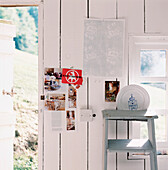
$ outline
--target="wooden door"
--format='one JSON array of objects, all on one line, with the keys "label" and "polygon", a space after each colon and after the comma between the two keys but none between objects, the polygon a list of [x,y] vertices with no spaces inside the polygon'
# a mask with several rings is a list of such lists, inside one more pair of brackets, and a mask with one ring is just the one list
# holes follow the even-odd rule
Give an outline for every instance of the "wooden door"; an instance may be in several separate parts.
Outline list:
[{"label": "wooden door", "polygon": [[15,27],[12,25],[0,23],[0,45],[1,43],[0,50],[0,151],[4,154],[0,154],[0,169],[7,169],[12,170],[13,168],[13,145],[14,131],[15,119],[15,115],[13,112],[12,87],[13,89],[13,58],[15,45],[13,39],[14,34],[15,36]]}]

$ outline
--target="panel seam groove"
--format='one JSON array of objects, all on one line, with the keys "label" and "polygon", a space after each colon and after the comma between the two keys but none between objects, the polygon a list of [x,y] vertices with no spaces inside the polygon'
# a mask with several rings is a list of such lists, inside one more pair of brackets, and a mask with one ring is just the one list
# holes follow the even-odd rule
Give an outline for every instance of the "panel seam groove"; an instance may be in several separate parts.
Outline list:
[{"label": "panel seam groove", "polygon": [[61,56],[62,58],[61,54],[62,55],[61,51],[62,47],[61,48],[62,38],[62,20],[61,22],[62,17],[61,12],[62,14],[62,7],[61,0],[60,1],[60,8],[59,21],[60,19],[59,24],[59,68],[61,68]]},{"label": "panel seam groove", "polygon": [[116,0],[116,19],[118,19],[118,0]]},{"label": "panel seam groove", "polygon": [[[45,134],[44,130],[45,126],[44,128],[44,110],[42,110],[42,120],[43,118],[42,123],[42,169],[44,170],[44,158],[45,154],[44,156],[44,149],[45,151],[44,146],[44,134],[45,136],[44,132]],[[43,18],[43,22],[42,20],[43,24],[42,22],[43,27],[42,30],[43,37],[42,41],[43,55],[42,53],[43,57],[43,67],[44,69],[45,61],[44,63],[45,55],[44,57],[45,50],[44,45],[45,47],[44,38],[44,34],[45,30],[44,32],[44,27],[45,13],[44,6],[42,6],[43,10],[42,8],[43,12],[42,16]],[[43,88],[43,95],[44,93],[44,86],[42,86]],[[42,75],[42,80],[44,78]]]},{"label": "panel seam groove", "polygon": [[146,6],[145,3],[146,5],[146,0],[144,0],[144,33],[146,33]]},{"label": "panel seam groove", "polygon": [[[62,17],[62,14],[61,16],[62,10],[62,5],[61,0],[60,0],[59,5],[60,5],[59,10],[60,8],[59,18],[60,22],[59,20],[59,68],[61,68],[61,62],[62,56],[60,55],[62,55],[61,51],[62,47],[61,45],[62,41],[62,19],[61,21]],[[61,163],[62,161],[61,156],[62,152],[61,154],[62,149],[61,151],[62,147],[62,142],[61,137],[62,137],[60,132],[59,137],[59,170],[63,169],[62,168]]]}]

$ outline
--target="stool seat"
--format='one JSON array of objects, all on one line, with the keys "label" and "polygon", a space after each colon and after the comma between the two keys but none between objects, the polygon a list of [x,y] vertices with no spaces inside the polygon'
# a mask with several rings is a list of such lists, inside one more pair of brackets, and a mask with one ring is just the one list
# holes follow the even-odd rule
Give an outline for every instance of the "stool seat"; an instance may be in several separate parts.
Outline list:
[{"label": "stool seat", "polygon": [[131,120],[131,121],[135,120],[139,121],[140,120],[144,120],[148,121],[146,120],[153,118],[151,119],[156,119],[159,117],[156,115],[152,114],[146,110],[136,110],[138,111],[132,110],[133,111],[127,110],[102,110],[103,116],[104,119],[113,120]]}]

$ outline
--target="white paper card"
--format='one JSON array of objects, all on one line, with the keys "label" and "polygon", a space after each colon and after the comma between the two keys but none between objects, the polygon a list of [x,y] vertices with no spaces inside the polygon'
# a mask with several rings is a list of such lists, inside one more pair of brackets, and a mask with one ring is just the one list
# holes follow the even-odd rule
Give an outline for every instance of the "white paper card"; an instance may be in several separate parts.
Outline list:
[{"label": "white paper card", "polygon": [[62,123],[62,114],[64,114],[64,112],[51,112],[51,123],[52,131],[62,131],[62,126],[63,128]]},{"label": "white paper card", "polygon": [[124,32],[125,24],[124,20],[114,20],[116,19],[110,20],[102,20],[90,19],[86,19],[84,25],[84,55],[83,62],[84,76],[89,76],[110,77],[121,77],[122,75],[123,58],[124,54]]}]

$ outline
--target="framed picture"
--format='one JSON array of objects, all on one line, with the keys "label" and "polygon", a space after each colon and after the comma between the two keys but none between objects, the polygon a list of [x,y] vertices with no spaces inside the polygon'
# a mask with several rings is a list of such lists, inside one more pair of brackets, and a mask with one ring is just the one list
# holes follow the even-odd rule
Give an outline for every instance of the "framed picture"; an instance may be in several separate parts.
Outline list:
[{"label": "framed picture", "polygon": [[118,81],[105,81],[105,102],[116,102],[116,98],[120,88],[120,82]]}]

